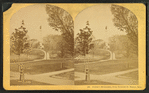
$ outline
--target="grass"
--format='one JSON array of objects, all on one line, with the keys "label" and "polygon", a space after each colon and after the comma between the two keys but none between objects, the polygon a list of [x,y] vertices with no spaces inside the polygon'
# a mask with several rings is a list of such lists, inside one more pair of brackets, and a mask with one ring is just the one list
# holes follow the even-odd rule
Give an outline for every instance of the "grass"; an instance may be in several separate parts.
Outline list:
[{"label": "grass", "polygon": [[110,58],[110,56],[100,56],[96,57],[91,59],[92,58],[83,59],[85,58],[79,59],[74,59],[74,62],[75,64],[80,63],[84,63],[84,61],[93,62],[102,60],[106,60]]},{"label": "grass", "polygon": [[66,72],[59,74],[50,76],[50,77],[59,78],[65,79],[68,80],[74,80],[74,71],[68,71],[70,72]]},{"label": "grass", "polygon": [[18,55],[10,55],[10,61],[11,63],[18,62],[30,61],[39,59],[43,59],[44,56],[42,55],[28,55],[28,56],[25,54],[21,54],[20,56]]},{"label": "grass", "polygon": [[84,80],[78,80],[73,83],[76,85],[115,85],[117,84],[106,82],[105,82],[97,80],[90,80],[90,82],[88,82]]},{"label": "grass", "polygon": [[[70,60],[41,60],[43,61],[39,61],[30,63],[24,63],[23,66],[24,73],[34,75],[35,74],[39,74],[51,72],[56,71],[62,70],[70,68],[73,68],[73,64],[74,63],[70,62]],[[11,64],[10,67],[10,71],[17,72],[19,72],[19,64]],[[60,62],[67,62],[65,63],[58,63]]]},{"label": "grass", "polygon": [[134,80],[138,80],[138,71],[132,71],[134,72],[125,73],[127,74],[118,75],[115,77],[125,78],[129,78]]},{"label": "grass", "polygon": [[10,86],[21,85],[52,85],[50,84],[44,83],[31,80],[26,80],[22,81],[16,80],[10,80]]},{"label": "grass", "polygon": [[[88,65],[90,74],[94,74],[101,75],[111,73],[122,71],[129,70],[129,69],[138,68],[138,60],[136,59],[129,59],[125,60],[111,60],[103,62],[99,62],[90,64]],[[80,65],[75,65],[75,71],[79,72],[83,72],[83,73],[85,72],[85,68],[84,64]]]}]

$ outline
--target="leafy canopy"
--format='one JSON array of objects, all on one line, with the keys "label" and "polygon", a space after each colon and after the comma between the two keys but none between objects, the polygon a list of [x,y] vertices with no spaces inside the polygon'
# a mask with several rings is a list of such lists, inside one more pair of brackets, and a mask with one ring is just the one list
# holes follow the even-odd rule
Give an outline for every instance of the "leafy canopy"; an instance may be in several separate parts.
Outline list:
[{"label": "leafy canopy", "polygon": [[67,53],[73,56],[74,50],[74,23],[72,18],[70,14],[64,10],[56,6],[51,5],[47,5],[46,7],[46,11],[49,17],[48,20],[50,28],[51,27],[57,31],[59,31],[63,34],[61,34],[65,42],[66,43],[64,43],[67,48],[68,49],[64,51],[67,51],[64,53]]},{"label": "leafy canopy", "polygon": [[[88,54],[90,47],[91,49],[90,44],[92,40],[91,35],[92,37],[92,32],[94,31],[91,31],[91,27],[90,29],[87,25],[86,27],[82,29],[80,29],[80,33],[78,33],[75,42],[76,40],[76,52],[77,52],[85,56],[87,54]],[[86,24],[88,25],[90,24]]]},{"label": "leafy canopy", "polygon": [[138,22],[137,18],[134,13],[133,13],[129,10],[121,6],[116,5],[112,5],[111,7],[111,11],[114,16],[114,17],[113,21],[115,26],[121,31],[125,31],[127,33],[127,37],[129,38],[132,43],[132,45],[137,53],[138,49],[137,51],[138,47]]},{"label": "leafy canopy", "polygon": [[27,34],[28,31],[26,29],[26,27],[25,29],[22,25],[19,29],[15,29],[15,32],[13,32],[10,38],[11,42],[11,52],[15,53],[15,54],[19,55],[24,52],[22,51],[29,47],[29,45],[30,44],[26,43],[27,39],[28,39]]}]

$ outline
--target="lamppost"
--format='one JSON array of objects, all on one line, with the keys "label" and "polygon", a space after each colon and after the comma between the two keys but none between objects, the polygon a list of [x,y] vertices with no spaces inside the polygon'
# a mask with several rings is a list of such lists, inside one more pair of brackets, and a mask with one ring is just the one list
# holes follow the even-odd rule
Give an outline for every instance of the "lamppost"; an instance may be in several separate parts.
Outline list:
[{"label": "lamppost", "polygon": [[86,27],[82,29],[80,29],[80,33],[76,34],[79,36],[76,38],[78,45],[77,44],[78,48],[79,51],[78,52],[82,53],[80,54],[84,56],[84,64],[85,68],[84,66],[85,70],[85,81],[89,82],[90,80],[89,68],[88,63],[89,59],[86,60],[86,54],[88,54],[89,50],[90,49],[91,49],[90,43],[91,45],[92,37],[91,38],[92,34],[93,31],[90,30],[92,29],[88,27],[89,25],[89,21],[87,21]]},{"label": "lamppost", "polygon": [[[19,41],[18,45],[19,43],[19,55],[20,55],[22,50],[24,47],[23,41],[20,39],[24,39],[25,33],[27,33],[27,31],[25,27],[24,26],[24,20],[22,20],[22,24],[21,27],[17,28],[19,29],[14,29],[18,32],[20,33],[18,33],[19,35],[18,34]],[[20,79],[21,82],[24,81],[24,73],[23,64],[21,62],[19,65]],[[20,58],[20,57],[19,56],[19,58]]]},{"label": "lamppost", "polygon": [[90,37],[92,33],[91,28],[87,27],[89,26],[89,22],[88,20],[85,28],[83,28],[83,30],[84,34],[83,32],[84,36],[83,34],[84,40],[83,38],[84,42],[83,40],[84,44],[84,56],[85,70],[85,81],[90,82],[90,78],[89,67],[88,65],[89,59],[85,60],[86,58],[86,54],[88,54],[89,47],[89,43],[92,39]]}]

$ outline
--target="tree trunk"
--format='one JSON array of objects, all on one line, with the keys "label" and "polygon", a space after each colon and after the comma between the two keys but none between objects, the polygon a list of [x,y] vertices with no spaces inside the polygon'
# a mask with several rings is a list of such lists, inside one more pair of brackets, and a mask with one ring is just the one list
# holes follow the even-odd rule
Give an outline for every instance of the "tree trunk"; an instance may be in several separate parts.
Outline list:
[{"label": "tree trunk", "polygon": [[63,63],[61,61],[61,70],[63,67]]},{"label": "tree trunk", "polygon": [[21,54],[19,54],[19,63],[21,60],[21,56],[20,58]]},{"label": "tree trunk", "polygon": [[64,60],[62,57],[63,62],[62,60],[61,65],[61,70],[63,68],[63,64]]}]

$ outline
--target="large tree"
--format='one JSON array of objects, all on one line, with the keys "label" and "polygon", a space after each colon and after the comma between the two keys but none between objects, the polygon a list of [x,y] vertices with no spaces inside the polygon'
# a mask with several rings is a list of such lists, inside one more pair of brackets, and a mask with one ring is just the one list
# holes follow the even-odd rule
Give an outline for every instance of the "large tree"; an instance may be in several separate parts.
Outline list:
[{"label": "large tree", "polygon": [[[130,58],[128,57],[133,57],[134,52],[133,54],[134,51],[132,46],[132,42],[130,40],[127,36],[128,35],[115,35],[111,37],[109,37],[109,44],[111,49],[112,47],[112,51],[114,51],[121,52],[125,57]],[[125,50],[125,54],[124,52]]]},{"label": "large tree", "polygon": [[63,39],[62,37],[61,40],[57,42],[57,50],[59,50],[60,51],[59,56],[61,58],[68,58],[69,57],[69,53],[66,52],[68,52],[67,49],[67,45],[66,45],[64,40]]},{"label": "large tree", "polygon": [[137,55],[138,49],[138,21],[136,16],[129,10],[121,6],[116,5],[112,5],[111,7],[111,11],[114,16],[114,17],[113,21],[115,26],[121,31],[125,31],[126,32],[128,37],[132,43],[132,44],[131,48],[132,46]]},{"label": "large tree", "polygon": [[27,36],[27,32],[28,32],[25,27],[21,26],[20,28],[16,29],[15,30],[11,35],[10,39],[11,43],[10,49],[12,50],[10,51],[18,55],[19,55],[24,52],[24,50],[28,48],[29,46],[27,42],[26,44],[28,37]]},{"label": "large tree", "polygon": [[60,8],[56,6],[51,5],[47,5],[46,7],[46,11],[49,17],[48,19],[49,25],[50,26],[57,31],[60,31],[62,34],[62,36],[65,41],[65,43],[64,43],[67,48],[68,49],[64,51],[68,51],[66,53],[70,54],[72,57],[74,53],[74,23],[72,18],[70,14],[61,8]]},{"label": "large tree", "polygon": [[58,43],[62,41],[62,36],[60,35],[49,35],[43,38],[44,51],[45,50],[47,52],[52,53],[50,54],[57,53],[59,51],[63,52],[58,48],[63,46],[58,45],[60,44]]},{"label": "large tree", "polygon": [[93,31],[90,30],[92,29],[88,27],[89,23],[88,25],[88,21],[87,20],[87,25],[85,28],[81,29],[80,28],[80,33],[78,33],[76,39],[75,38],[76,48],[76,52],[81,54],[85,56],[85,55],[89,53],[89,50],[94,46],[90,45],[90,44],[92,40],[92,36],[91,38],[92,34]]},{"label": "large tree", "polygon": [[24,51],[27,55],[31,52],[30,51],[34,50],[35,49],[42,49],[40,43],[37,39],[28,39],[25,43],[25,47],[26,47]]}]

